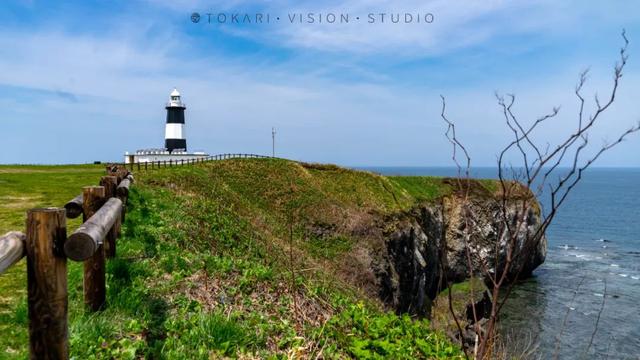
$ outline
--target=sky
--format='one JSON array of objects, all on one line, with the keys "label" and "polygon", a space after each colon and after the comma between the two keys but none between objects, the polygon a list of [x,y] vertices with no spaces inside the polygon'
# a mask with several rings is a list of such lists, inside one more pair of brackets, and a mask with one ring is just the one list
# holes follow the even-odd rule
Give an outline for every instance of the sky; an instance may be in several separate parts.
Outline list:
[{"label": "sky", "polygon": [[[560,105],[560,114],[536,133],[536,141],[552,146],[576,129],[578,104],[574,91],[581,70],[591,69],[585,91],[587,113],[593,112],[595,93],[605,98],[611,90],[613,69],[623,43],[620,33],[626,28],[630,55],[615,103],[590,135],[591,152],[640,120],[640,1],[508,1],[436,0],[250,1],[150,0],[144,1],[98,0],[70,1],[2,0],[0,4],[0,108],[4,150],[0,152],[0,163],[82,163],[99,161],[121,161],[125,151],[164,146],[165,101],[176,86],[186,102],[186,135],[189,149],[218,153],[271,154],[271,127],[276,127],[276,156],[298,160],[356,166],[453,166],[442,119],[440,94],[447,98],[447,116],[456,123],[459,138],[468,148],[474,166],[495,166],[497,152],[512,139],[494,94],[516,94],[514,112],[526,124]],[[640,136],[633,136],[599,159],[598,166],[640,166]],[[331,15],[349,17],[349,23],[331,22]],[[391,21],[390,15],[402,17],[398,24]],[[255,23],[256,14],[263,15],[263,23]],[[242,21],[246,13],[251,22]]]}]

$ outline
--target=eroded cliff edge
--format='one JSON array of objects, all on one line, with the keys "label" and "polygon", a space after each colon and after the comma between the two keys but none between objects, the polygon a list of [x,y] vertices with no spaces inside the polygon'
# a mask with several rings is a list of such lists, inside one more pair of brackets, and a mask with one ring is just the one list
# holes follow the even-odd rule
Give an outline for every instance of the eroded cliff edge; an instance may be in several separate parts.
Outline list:
[{"label": "eroded cliff edge", "polygon": [[[385,246],[373,264],[379,283],[380,298],[398,312],[406,312],[423,316],[428,314],[431,302],[446,285],[447,281],[460,282],[472,277],[482,277],[483,270],[497,268],[499,272],[505,267],[507,235],[498,240],[505,222],[502,202],[488,194],[462,199],[461,195],[455,193],[441,198],[438,202],[420,204],[408,211],[392,215],[386,220],[393,225],[385,233]],[[513,260],[507,275],[508,279],[525,278],[531,275],[532,271],[544,262],[547,250],[547,242],[544,234],[534,237],[541,225],[540,209],[534,198],[524,217],[524,222],[517,231]],[[506,202],[506,217],[511,224],[516,222],[515,216],[520,211],[521,201]],[[470,252],[468,257],[465,242]]]},{"label": "eroded cliff edge", "polygon": [[[215,162],[201,168],[176,170],[150,180],[155,184],[192,196],[200,194],[219,205],[221,210],[230,211],[235,219],[246,223],[253,237],[271,251],[269,256],[275,261],[290,262],[291,256],[279,258],[284,249],[293,248],[296,268],[317,272],[339,284],[373,300],[379,300],[390,309],[423,315],[427,313],[429,302],[442,287],[441,280],[464,281],[469,275],[465,259],[464,240],[467,235],[472,249],[490,264],[503,258],[505,252],[499,251],[496,260],[489,249],[494,244],[503,220],[500,216],[500,187],[495,180],[465,180],[469,188],[461,192],[460,180],[425,176],[383,176],[370,172],[343,168],[333,165],[304,163],[277,159],[244,159],[240,160]],[[546,254],[546,239],[542,237],[517,260],[524,266],[521,276],[525,276],[543,262]],[[538,206],[533,206],[527,217],[527,226],[519,231],[523,235],[536,228],[540,221]],[[463,212],[474,225],[470,235],[463,219]],[[513,201],[520,196],[532,196],[525,188],[514,193]]]}]

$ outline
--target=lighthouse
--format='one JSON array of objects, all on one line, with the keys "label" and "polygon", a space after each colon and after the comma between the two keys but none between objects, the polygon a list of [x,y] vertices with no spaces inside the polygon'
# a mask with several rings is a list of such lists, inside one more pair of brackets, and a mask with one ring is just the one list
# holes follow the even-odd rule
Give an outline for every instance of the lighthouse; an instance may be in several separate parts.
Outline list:
[{"label": "lighthouse", "polygon": [[180,93],[174,88],[170,95],[169,101],[165,107],[166,111],[165,140],[164,148],[149,148],[135,151],[134,153],[125,152],[124,157],[124,163],[128,164],[143,163],[184,164],[190,161],[210,157],[207,153],[200,151],[196,151],[191,153],[187,152],[187,147],[184,129],[185,121],[184,112],[186,108],[185,104],[182,102]]},{"label": "lighthouse", "polygon": [[184,114],[186,107],[181,100],[181,96],[177,89],[174,88],[170,95],[170,99],[165,108],[167,109],[165,132],[165,147],[171,154],[176,150],[183,152],[187,152],[187,148],[184,130],[185,119]]}]

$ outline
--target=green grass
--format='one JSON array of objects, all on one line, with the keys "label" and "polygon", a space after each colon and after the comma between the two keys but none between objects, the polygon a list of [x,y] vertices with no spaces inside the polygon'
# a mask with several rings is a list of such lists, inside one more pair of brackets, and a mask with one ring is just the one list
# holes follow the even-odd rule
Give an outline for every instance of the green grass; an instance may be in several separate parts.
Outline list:
[{"label": "green grass", "polygon": [[341,254],[343,254],[351,250],[353,246],[352,240],[347,237],[338,235],[339,236],[332,236],[324,238],[312,238],[307,241],[307,250],[312,256],[329,259],[332,259]]},{"label": "green grass", "polygon": [[[82,297],[82,264],[69,262],[69,309],[71,354],[76,359],[108,358],[127,359],[141,358],[194,359],[245,356],[262,358],[313,357],[321,352],[325,358],[357,357],[362,358],[459,358],[461,353],[442,336],[432,331],[428,321],[416,321],[384,311],[376,298],[368,297],[358,286],[344,281],[339,275],[339,259],[346,258],[361,242],[349,234],[353,227],[367,228],[377,217],[408,209],[421,201],[432,201],[450,189],[436,178],[387,178],[365,172],[347,170],[332,166],[302,164],[280,160],[230,160],[201,165],[141,172],[131,192],[122,236],[118,241],[118,257],[107,262],[107,305],[104,311],[91,314],[84,311]],[[42,167],[0,166],[0,196],[16,200],[21,205],[2,209],[0,230],[20,230],[23,226],[25,209],[36,206],[60,206],[79,192],[82,186],[97,183],[104,168],[90,166]],[[1,307],[0,312],[0,358],[19,359],[27,355],[27,332],[24,263],[0,276]],[[70,222],[70,232],[79,224]]]},{"label": "green grass", "polygon": [[[466,311],[467,305],[471,303],[471,298],[475,302],[480,301],[483,297],[483,292],[488,289],[482,280],[478,278],[473,278],[463,282],[451,285],[451,305],[453,308],[460,326],[464,329],[468,322]],[[440,329],[449,333],[455,334],[459,331],[456,324],[456,319],[452,316],[449,305],[449,290],[448,288],[441,291],[435,300],[432,312],[432,322],[436,328]]]},{"label": "green grass", "polygon": [[399,316],[389,313],[384,314],[373,312],[361,302],[349,307],[328,322],[328,331],[331,336],[337,339],[336,343],[329,347],[328,353],[339,347],[346,349],[348,354],[358,359],[414,359],[418,358],[427,359],[437,358],[458,359],[462,358],[461,350],[454,346],[442,335],[431,330],[427,320],[412,320],[407,315]]},{"label": "green grass", "polygon": [[398,185],[398,187],[402,188],[410,195],[418,201],[433,201],[442,196],[449,194],[451,191],[451,186],[442,183],[442,178],[436,177],[406,176],[394,176],[389,179]]},{"label": "green grass", "polygon": [[[80,193],[82,186],[97,185],[100,177],[104,172],[103,166],[85,165],[53,166],[0,166],[0,235],[13,230],[25,232],[26,211],[31,208],[55,206],[59,207]],[[27,322],[26,291],[26,267],[24,259],[0,276],[0,335],[0,358],[22,358],[26,356],[25,340],[28,335],[26,328]],[[80,219],[68,221],[68,228],[76,228],[80,223]]]},{"label": "green grass", "polygon": [[[97,185],[101,175],[104,175],[104,167],[99,165],[32,166],[0,166],[0,234],[12,230],[23,229],[27,210],[36,207],[62,206],[82,191],[82,186]],[[79,225],[78,221],[70,221],[69,226]]]}]

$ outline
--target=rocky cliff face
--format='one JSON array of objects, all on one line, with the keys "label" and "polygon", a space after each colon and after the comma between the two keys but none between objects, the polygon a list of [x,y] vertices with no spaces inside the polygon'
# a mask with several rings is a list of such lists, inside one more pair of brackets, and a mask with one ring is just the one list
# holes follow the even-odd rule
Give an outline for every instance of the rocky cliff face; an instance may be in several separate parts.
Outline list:
[{"label": "rocky cliff face", "polygon": [[[425,205],[419,206],[406,213],[398,215],[392,220],[396,225],[386,233],[386,253],[379,257],[379,263],[375,267],[381,286],[380,290],[383,300],[400,312],[407,312],[420,315],[428,315],[431,301],[443,287],[444,279],[455,282],[463,281],[470,277],[467,254],[465,243],[469,245],[473,272],[476,277],[482,274],[483,264],[485,269],[493,269],[496,263],[499,272],[503,269],[506,256],[506,235],[499,239],[500,229],[505,223],[500,204],[494,200],[478,199],[463,202],[456,196],[446,197],[439,205]],[[511,270],[507,275],[512,279],[530,276],[531,272],[545,260],[547,245],[545,235],[532,238],[539,226],[541,221],[537,205],[526,211],[525,221],[517,232],[517,238]],[[516,204],[508,205],[507,217],[511,223],[515,222]],[[498,251],[496,256],[496,243]]]}]

